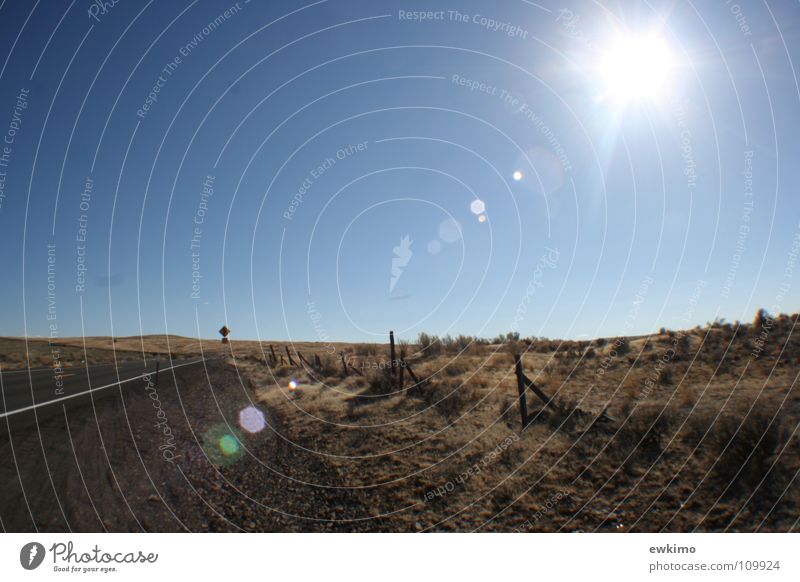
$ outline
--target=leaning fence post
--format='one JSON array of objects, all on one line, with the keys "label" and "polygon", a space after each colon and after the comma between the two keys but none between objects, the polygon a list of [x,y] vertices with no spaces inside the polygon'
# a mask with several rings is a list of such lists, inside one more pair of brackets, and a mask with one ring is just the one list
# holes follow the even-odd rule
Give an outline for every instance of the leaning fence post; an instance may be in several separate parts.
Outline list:
[{"label": "leaning fence post", "polygon": [[414,383],[415,384],[411,387],[413,388],[419,386],[421,383],[417,376],[415,375],[411,366],[407,361],[403,360],[402,364],[404,368],[408,370],[408,372],[412,379]]},{"label": "leaning fence post", "polygon": [[272,359],[274,363],[277,363],[278,359],[275,352],[274,348],[272,344],[270,344],[270,348]]},{"label": "leaning fence post", "polygon": [[288,358],[289,365],[293,366],[295,365],[293,360],[288,346],[285,346],[285,350]]},{"label": "leaning fence post", "polygon": [[519,395],[519,408],[523,430],[526,427],[528,418],[526,391],[526,387],[522,366],[520,354],[515,354],[515,368],[517,379]]},{"label": "leaning fence post", "polygon": [[155,379],[155,386],[158,387],[159,380],[160,360],[157,360],[156,364]]},{"label": "leaning fence post", "polygon": [[342,365],[343,373],[345,377],[348,376],[348,371],[346,362],[344,352],[340,352],[340,356]]},{"label": "leaning fence post", "polygon": [[296,352],[301,363],[301,366],[313,369],[313,367],[309,361],[303,356],[301,352],[298,351]]}]

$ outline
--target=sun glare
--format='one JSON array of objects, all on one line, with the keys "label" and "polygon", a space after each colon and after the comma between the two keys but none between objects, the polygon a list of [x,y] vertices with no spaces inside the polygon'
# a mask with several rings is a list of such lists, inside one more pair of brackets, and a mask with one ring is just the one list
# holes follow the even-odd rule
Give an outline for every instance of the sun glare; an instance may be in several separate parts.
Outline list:
[{"label": "sun glare", "polygon": [[614,41],[609,49],[600,60],[598,70],[604,89],[600,99],[610,99],[622,103],[644,100],[655,100],[665,95],[674,61],[670,50],[664,39],[654,35],[621,36]]}]

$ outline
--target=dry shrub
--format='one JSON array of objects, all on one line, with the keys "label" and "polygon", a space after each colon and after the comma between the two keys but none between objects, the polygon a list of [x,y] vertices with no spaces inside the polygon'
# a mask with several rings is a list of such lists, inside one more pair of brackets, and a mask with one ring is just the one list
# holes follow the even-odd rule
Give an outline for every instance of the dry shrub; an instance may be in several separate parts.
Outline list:
[{"label": "dry shrub", "polygon": [[333,377],[340,376],[342,372],[341,364],[334,358],[325,356],[320,358],[321,367],[317,371],[318,375],[322,377]]},{"label": "dry shrub", "polygon": [[698,400],[695,387],[688,384],[683,384],[679,390],[678,401],[680,405],[685,408],[690,408],[694,407]]},{"label": "dry shrub", "polygon": [[710,411],[703,411],[697,409],[688,417],[681,436],[683,442],[693,449],[700,446],[708,440],[712,426],[714,422],[714,414]]},{"label": "dry shrub", "polygon": [[712,482],[728,496],[749,496],[752,492],[757,501],[771,505],[782,494],[794,472],[789,462],[796,453],[795,447],[786,447],[792,436],[781,413],[774,418],[769,412],[753,410],[746,417],[732,416],[721,419],[711,430],[708,440],[709,462],[717,461],[710,474]]},{"label": "dry shrub", "polygon": [[369,384],[369,379],[363,376],[352,376],[350,381],[353,388],[357,389],[361,389],[366,388]]},{"label": "dry shrub", "polygon": [[398,387],[396,383],[395,377],[391,374],[391,370],[387,368],[383,368],[371,373],[366,376],[368,384],[366,389],[361,394],[376,396],[384,396],[398,391]]},{"label": "dry shrub", "polygon": [[611,354],[615,351],[619,356],[623,356],[627,354],[631,351],[630,340],[626,337],[620,337],[615,339],[611,346]]},{"label": "dry shrub", "polygon": [[517,492],[509,479],[497,485],[490,495],[492,507],[494,511],[501,511],[509,507],[514,502],[517,497]]},{"label": "dry shrub", "polygon": [[356,420],[364,417],[363,407],[376,403],[387,398],[398,391],[390,375],[388,370],[384,369],[372,372],[368,372],[365,376],[358,376],[350,380],[352,387],[360,391],[345,399],[347,407],[345,412],[349,420]]},{"label": "dry shrub", "polygon": [[518,407],[518,397],[514,397],[510,395],[505,395],[501,400],[498,410],[498,417],[510,428],[518,428],[520,423],[520,417]]},{"label": "dry shrub", "polygon": [[378,344],[370,343],[363,343],[354,345],[354,351],[356,355],[361,356],[374,356],[379,354],[381,348]]},{"label": "dry shrub", "polygon": [[624,379],[620,388],[620,392],[625,399],[632,402],[638,399],[642,391],[643,384],[641,376],[632,372]]},{"label": "dry shrub", "polygon": [[552,430],[573,433],[583,424],[585,413],[578,408],[576,402],[567,398],[557,399],[556,403],[562,412],[560,413],[549,407],[542,408],[540,412],[544,417],[545,421]]},{"label": "dry shrub", "polygon": [[664,451],[671,435],[671,431],[675,423],[675,413],[669,408],[662,409],[639,407],[630,414],[614,437],[612,447],[615,452],[623,457],[630,455],[651,458],[655,457]]},{"label": "dry shrub", "polygon": [[445,376],[450,377],[455,377],[464,375],[468,373],[470,369],[464,362],[459,360],[454,359],[449,361],[446,365],[441,371]]},{"label": "dry shrub", "polygon": [[419,397],[428,405],[436,408],[439,413],[448,418],[452,418],[460,415],[468,408],[474,405],[479,398],[473,386],[453,380],[442,380],[425,383],[409,391],[410,395]]},{"label": "dry shrub", "polygon": [[444,352],[449,353],[467,353],[475,351],[478,345],[487,342],[477,337],[464,335],[463,334],[454,338],[448,334],[440,339],[433,335],[432,337],[439,340]]},{"label": "dry shrub", "polygon": [[422,357],[430,357],[435,356],[441,353],[443,349],[442,342],[438,336],[428,334],[424,332],[421,332],[418,337],[418,341],[417,341]]}]

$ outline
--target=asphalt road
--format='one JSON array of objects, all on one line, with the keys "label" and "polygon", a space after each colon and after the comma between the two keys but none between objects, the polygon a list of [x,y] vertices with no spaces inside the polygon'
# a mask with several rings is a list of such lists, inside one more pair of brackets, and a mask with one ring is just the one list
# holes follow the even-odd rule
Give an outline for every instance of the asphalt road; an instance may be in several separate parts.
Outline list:
[{"label": "asphalt road", "polygon": [[[61,374],[50,368],[38,369],[9,370],[0,372],[0,418],[26,416],[48,416],[51,410],[61,412],[60,402],[71,406],[88,404],[113,394],[118,394],[119,390],[136,384],[148,373],[154,378],[157,364],[157,360],[150,360],[145,366],[143,362],[128,363],[117,365],[112,364],[78,368],[65,368]],[[201,359],[162,361],[159,365],[159,374],[171,374],[170,369],[203,363]]]}]

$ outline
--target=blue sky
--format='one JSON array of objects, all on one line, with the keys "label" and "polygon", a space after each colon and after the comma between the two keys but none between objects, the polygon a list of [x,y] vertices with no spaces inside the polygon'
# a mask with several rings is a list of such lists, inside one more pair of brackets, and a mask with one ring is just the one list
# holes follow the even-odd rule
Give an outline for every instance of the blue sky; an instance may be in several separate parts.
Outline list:
[{"label": "blue sky", "polygon": [[[3,267],[0,308],[3,335],[47,335],[52,323],[58,336],[160,333],[213,337],[224,322],[238,338],[377,341],[391,328],[410,340],[420,331],[491,336],[514,328],[524,336],[596,337],[692,326],[720,317],[750,320],[758,307],[787,312],[798,311],[798,275],[792,266],[800,224],[797,165],[800,94],[793,66],[800,60],[797,7],[788,3],[691,5],[680,2],[598,3],[330,1],[316,2],[120,2],[101,11],[92,2],[36,3],[8,0],[0,5],[3,64],[0,94],[0,132],[12,140],[3,172],[0,230]],[[644,97],[610,95],[606,62],[620,39],[657,37],[669,53],[668,65],[650,59],[640,71],[616,70],[628,92],[643,88],[641,79],[664,68],[659,90]],[[88,177],[93,184],[88,204],[80,205]],[[48,255],[55,261],[48,290]],[[84,215],[86,242],[77,240]],[[423,22],[411,13],[431,11]]]}]

